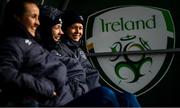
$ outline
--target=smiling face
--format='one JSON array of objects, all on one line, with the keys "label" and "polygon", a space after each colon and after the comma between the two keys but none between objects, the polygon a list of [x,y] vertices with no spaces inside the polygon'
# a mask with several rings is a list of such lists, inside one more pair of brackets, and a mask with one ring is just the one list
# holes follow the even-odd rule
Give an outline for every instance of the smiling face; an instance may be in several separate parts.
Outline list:
[{"label": "smiling face", "polygon": [[64,34],[61,28],[63,26],[60,24],[60,23],[53,26],[51,32],[52,30],[52,36],[54,41],[57,42],[59,41],[61,36]]},{"label": "smiling face", "polygon": [[71,25],[72,26],[67,27],[66,33],[68,33],[66,35],[71,39],[74,41],[78,41],[82,38],[83,32],[83,25],[80,23],[75,23]]},{"label": "smiling face", "polygon": [[39,18],[39,9],[37,5],[32,3],[25,3],[24,6],[25,10],[23,14],[20,16],[16,16],[18,20],[22,23],[30,34],[34,37],[35,37],[37,27],[40,25]]}]

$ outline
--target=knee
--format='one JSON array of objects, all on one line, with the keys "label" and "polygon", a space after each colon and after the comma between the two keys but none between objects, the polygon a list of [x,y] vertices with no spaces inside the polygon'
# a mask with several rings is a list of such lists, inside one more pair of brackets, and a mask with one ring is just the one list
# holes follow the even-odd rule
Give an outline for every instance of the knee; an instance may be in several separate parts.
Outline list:
[{"label": "knee", "polygon": [[120,93],[118,94],[122,96],[118,96],[121,97],[121,100],[125,100],[124,101],[125,106],[131,107],[135,107],[139,108],[140,106],[140,105],[135,95],[131,93],[127,92],[122,92],[124,93]]},{"label": "knee", "polygon": [[128,92],[124,92],[125,97],[129,100],[136,100],[136,96],[133,94]]},{"label": "knee", "polygon": [[113,90],[109,89],[111,88],[103,87],[98,87],[97,90],[98,88],[99,95],[101,95],[105,97],[109,97],[112,98],[116,97],[116,95]]}]

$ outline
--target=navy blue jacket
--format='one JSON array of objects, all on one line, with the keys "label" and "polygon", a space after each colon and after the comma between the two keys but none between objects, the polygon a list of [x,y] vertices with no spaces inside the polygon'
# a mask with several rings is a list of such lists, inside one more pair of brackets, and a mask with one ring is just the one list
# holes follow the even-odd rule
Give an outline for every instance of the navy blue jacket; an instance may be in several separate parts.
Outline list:
[{"label": "navy blue jacket", "polygon": [[[88,92],[89,90],[88,83],[87,85],[86,75],[87,77],[85,70],[81,65],[78,59],[73,57],[75,56],[71,50],[72,53],[66,52],[68,53],[62,51],[66,50],[66,48],[69,49],[66,45],[60,42],[55,42],[52,36],[51,27],[46,22],[53,20],[50,18],[52,17],[45,18],[48,16],[45,16],[50,14],[48,13],[47,12],[44,16],[43,9],[42,7],[42,12],[40,20],[41,24],[38,29],[38,31],[40,34],[41,41],[40,42],[42,46],[51,52],[57,53],[55,51],[59,52],[56,54],[60,56],[61,56],[61,61],[66,65],[67,69],[67,80],[65,85],[69,87],[69,91],[73,97],[73,99],[74,99]],[[57,17],[56,14],[52,14],[52,16]],[[46,8],[45,11],[47,11]],[[58,17],[59,19],[59,16]]]},{"label": "navy blue jacket", "polygon": [[[72,100],[72,96],[71,95],[68,91],[69,87],[65,85],[66,80],[66,75],[67,71],[66,67],[60,60],[61,58],[53,53],[50,53],[39,45],[30,35],[24,28],[22,25],[18,24],[16,26],[8,32],[4,34],[5,38],[2,38],[0,42],[0,87],[2,90],[1,96],[0,98],[4,101],[19,101],[24,99],[27,97],[31,97],[37,99],[38,101],[46,106],[58,106],[63,105]],[[58,96],[53,96],[53,91],[56,91],[58,94]]]},{"label": "navy blue jacket", "polygon": [[81,65],[77,58],[71,57],[75,55],[72,52],[71,54],[73,55],[67,55],[70,53],[63,52],[65,48],[69,49],[66,45],[60,42],[57,43],[53,40],[51,35],[44,35],[46,34],[50,34],[47,29],[45,32],[44,30],[42,35],[41,33],[41,42],[42,46],[47,49],[51,52],[55,53],[60,56],[62,62],[66,65],[67,69],[67,77],[66,86],[70,87],[69,88],[69,91],[73,97],[73,99],[78,97],[88,92],[89,90],[86,79],[86,74],[85,70]]},{"label": "navy blue jacket", "polygon": [[89,89],[90,90],[100,86],[99,79],[99,74],[98,70],[94,67],[93,66],[89,61],[87,58],[86,54],[84,52],[81,48],[81,46],[80,48],[81,42],[76,42],[72,41],[69,39],[67,39],[63,38],[61,44],[62,42],[62,44],[58,46],[60,47],[56,47],[56,50],[63,55],[64,55],[77,59],[79,63],[80,63],[84,70],[86,74],[86,83]]},{"label": "navy blue jacket", "polygon": [[51,34],[51,29],[45,26],[40,26],[41,42],[41,43],[44,47],[45,48],[52,52],[53,51],[54,53],[55,49],[59,54],[61,56],[61,61],[66,65],[67,69],[67,81],[66,85],[69,85],[70,89],[70,91],[73,97],[76,98],[80,96],[81,96],[89,91],[94,88],[99,87],[99,84],[98,79],[99,81],[98,72],[95,70],[93,70],[93,67],[89,64],[86,63],[89,63],[86,58],[85,62],[86,62],[85,64],[89,65],[85,67],[84,62],[79,61],[79,57],[78,59],[75,53],[68,48],[68,46],[60,41],[59,42],[55,42],[52,37]]},{"label": "navy blue jacket", "polygon": [[[86,80],[86,74],[84,69],[81,65],[77,59],[60,54],[62,53],[57,52],[61,57],[61,61],[66,65],[67,69],[67,78],[66,85],[70,88],[69,91],[72,94],[73,98],[73,99],[78,97],[88,92],[89,90]],[[53,52],[55,52],[55,50],[50,51]]]}]

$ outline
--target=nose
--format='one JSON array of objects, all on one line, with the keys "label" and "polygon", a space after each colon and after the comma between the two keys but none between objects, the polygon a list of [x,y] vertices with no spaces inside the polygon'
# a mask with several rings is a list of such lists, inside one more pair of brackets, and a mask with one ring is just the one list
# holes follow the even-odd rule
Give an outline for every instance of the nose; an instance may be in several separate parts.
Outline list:
[{"label": "nose", "polygon": [[40,24],[39,18],[37,18],[35,22],[38,27]]},{"label": "nose", "polygon": [[64,33],[61,27],[60,29],[60,34],[63,35]]}]

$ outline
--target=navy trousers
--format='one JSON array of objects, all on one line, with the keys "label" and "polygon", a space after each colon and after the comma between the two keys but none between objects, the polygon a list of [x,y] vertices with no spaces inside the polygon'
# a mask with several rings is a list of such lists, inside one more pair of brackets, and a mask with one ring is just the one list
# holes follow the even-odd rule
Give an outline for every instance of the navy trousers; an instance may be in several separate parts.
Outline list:
[{"label": "navy trousers", "polygon": [[99,87],[97,88],[96,88],[85,94],[72,101],[66,105],[64,106],[71,107],[140,107],[140,105],[137,99],[133,94],[126,92],[121,93],[119,92],[106,87]]}]

